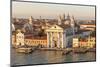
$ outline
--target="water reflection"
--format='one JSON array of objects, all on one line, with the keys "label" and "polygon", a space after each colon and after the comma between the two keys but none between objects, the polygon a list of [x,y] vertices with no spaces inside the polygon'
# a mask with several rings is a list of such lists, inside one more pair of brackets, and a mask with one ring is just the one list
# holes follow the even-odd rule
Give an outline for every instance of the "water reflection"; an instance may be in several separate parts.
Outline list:
[{"label": "water reflection", "polygon": [[26,54],[16,53],[14,49],[13,49],[11,53],[11,64],[14,65],[21,65],[32,64],[36,64],[49,63],[53,63],[68,62],[83,61],[91,61],[95,60],[95,53],[91,52],[90,52],[83,54],[79,54],[71,53],[67,55],[62,55],[62,52],[60,51],[43,51],[37,50],[35,51],[31,54]]}]

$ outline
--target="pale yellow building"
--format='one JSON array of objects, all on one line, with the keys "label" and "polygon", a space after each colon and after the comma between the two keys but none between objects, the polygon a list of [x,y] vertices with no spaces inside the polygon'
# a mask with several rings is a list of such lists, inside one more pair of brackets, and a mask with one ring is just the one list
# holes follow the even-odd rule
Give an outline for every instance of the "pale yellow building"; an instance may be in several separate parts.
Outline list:
[{"label": "pale yellow building", "polygon": [[20,31],[22,30],[17,30],[18,33],[16,35],[16,45],[15,43],[16,47],[18,45],[23,46],[24,44],[24,34]]},{"label": "pale yellow building", "polygon": [[95,47],[96,45],[96,38],[94,37],[88,37],[88,47],[91,48]]},{"label": "pale yellow building", "polygon": [[47,45],[47,39],[25,39],[25,44],[29,46],[37,46],[46,47]]},{"label": "pale yellow building", "polygon": [[73,38],[73,43],[72,47],[74,48],[75,47],[79,47],[79,38]]},{"label": "pale yellow building", "polygon": [[90,48],[94,48],[96,46],[96,42],[95,37],[88,37],[84,39],[74,38],[73,39],[73,47],[83,47]]}]

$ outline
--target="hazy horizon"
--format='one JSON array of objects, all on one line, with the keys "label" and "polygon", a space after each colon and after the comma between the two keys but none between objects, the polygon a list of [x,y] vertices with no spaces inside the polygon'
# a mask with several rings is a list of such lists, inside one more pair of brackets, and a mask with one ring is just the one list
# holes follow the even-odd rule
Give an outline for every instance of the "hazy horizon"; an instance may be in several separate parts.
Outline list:
[{"label": "hazy horizon", "polygon": [[45,19],[49,18],[47,19],[51,18],[55,18],[54,19],[58,18],[59,15],[65,14],[67,17],[68,13],[70,16],[75,16],[75,18],[88,19],[95,19],[95,7],[88,6],[84,6],[72,5],[68,5],[58,4],[54,4],[40,3],[35,3],[31,2],[33,3],[29,2],[17,2],[13,1],[12,4],[12,17],[18,17],[27,18],[31,16],[33,16],[33,18],[39,18],[41,16],[43,18],[47,18]]}]

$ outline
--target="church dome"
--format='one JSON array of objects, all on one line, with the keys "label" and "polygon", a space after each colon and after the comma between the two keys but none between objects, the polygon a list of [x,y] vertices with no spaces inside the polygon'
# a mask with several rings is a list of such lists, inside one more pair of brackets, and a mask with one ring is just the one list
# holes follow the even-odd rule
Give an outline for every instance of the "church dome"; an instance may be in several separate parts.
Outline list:
[{"label": "church dome", "polygon": [[33,23],[32,25],[33,20],[32,16],[30,17],[29,18],[29,22],[27,22],[26,25],[25,23],[23,28],[25,33],[33,33]]},{"label": "church dome", "polygon": [[65,25],[69,25],[70,24],[70,20],[66,20],[64,23]]},{"label": "church dome", "polygon": [[32,24],[26,23],[23,28],[25,33],[33,33],[33,29]]}]

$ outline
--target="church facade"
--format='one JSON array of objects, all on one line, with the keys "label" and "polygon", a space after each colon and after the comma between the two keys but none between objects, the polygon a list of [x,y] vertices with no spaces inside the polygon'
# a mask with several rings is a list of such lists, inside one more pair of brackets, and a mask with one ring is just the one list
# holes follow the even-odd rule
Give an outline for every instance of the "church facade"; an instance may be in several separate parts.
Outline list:
[{"label": "church facade", "polygon": [[66,34],[65,30],[61,27],[57,25],[55,25],[50,28],[46,30],[47,34],[47,47],[50,48],[65,48],[66,46]]},{"label": "church facade", "polygon": [[[60,17],[59,16],[58,22],[59,23],[52,26],[48,29],[46,30],[47,36],[47,47],[50,48],[65,48],[69,46],[72,46],[72,39],[75,34],[78,30],[78,27],[74,24],[76,23],[74,17],[72,16],[71,18],[69,15],[68,13],[67,19],[65,19],[65,15],[63,15],[63,19]],[[69,22],[65,24],[64,22]]]},{"label": "church facade", "polygon": [[[50,48],[65,48],[71,45],[72,45],[73,32],[73,28],[69,26],[68,28],[67,26],[65,27],[57,25],[53,25],[53,26],[46,30],[47,36],[47,47]],[[74,28],[74,32],[77,32],[77,28]]]}]

